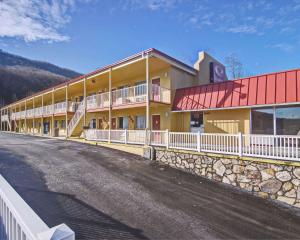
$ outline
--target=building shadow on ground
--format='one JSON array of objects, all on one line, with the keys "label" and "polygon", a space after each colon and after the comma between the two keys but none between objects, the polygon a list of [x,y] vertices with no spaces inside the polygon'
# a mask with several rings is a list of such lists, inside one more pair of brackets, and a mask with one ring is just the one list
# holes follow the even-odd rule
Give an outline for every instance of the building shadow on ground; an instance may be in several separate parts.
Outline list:
[{"label": "building shadow on ground", "polygon": [[[53,227],[62,223],[66,223],[76,234],[76,239],[117,239],[147,239],[141,230],[133,228],[117,220],[93,207],[78,199],[74,195],[58,192],[50,191],[47,186],[43,174],[25,162],[24,156],[13,154],[6,149],[0,148],[0,172],[21,196],[49,227]],[[101,201],[101,197],[99,195],[99,201]]]}]

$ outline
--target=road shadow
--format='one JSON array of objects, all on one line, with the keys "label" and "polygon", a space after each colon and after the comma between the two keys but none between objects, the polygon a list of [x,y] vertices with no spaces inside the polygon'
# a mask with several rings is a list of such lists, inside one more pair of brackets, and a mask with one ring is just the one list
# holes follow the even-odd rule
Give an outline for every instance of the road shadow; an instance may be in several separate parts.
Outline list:
[{"label": "road shadow", "polygon": [[134,239],[148,239],[141,230],[133,228],[117,220],[93,207],[78,199],[73,195],[59,192],[55,192],[48,189],[45,179],[42,173],[25,162],[25,157],[21,155],[13,154],[6,149],[0,147],[0,172],[4,177],[15,189],[21,196],[49,227],[52,227],[65,222],[76,234],[76,239]]}]

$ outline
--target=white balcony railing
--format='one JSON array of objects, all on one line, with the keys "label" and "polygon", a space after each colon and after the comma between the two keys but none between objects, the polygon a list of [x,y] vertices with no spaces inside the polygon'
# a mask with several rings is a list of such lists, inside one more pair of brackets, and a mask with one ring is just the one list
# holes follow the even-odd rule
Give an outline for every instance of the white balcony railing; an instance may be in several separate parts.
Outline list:
[{"label": "white balcony railing", "polygon": [[26,112],[26,116],[27,118],[31,118],[34,117],[34,109],[28,109]]},{"label": "white balcony railing", "polygon": [[[112,106],[118,106],[132,104],[141,103],[146,102],[147,98],[147,85],[145,84],[135,86],[112,91]],[[23,111],[14,113],[13,119],[25,119],[25,116],[30,118],[35,117],[40,117],[46,115],[59,114],[69,112],[76,112],[79,104],[74,102],[69,101],[67,105],[65,101],[57,103],[48,105],[43,107],[39,107],[34,109],[28,109],[27,111]],[[109,107],[110,103],[109,91],[104,93],[97,94],[86,97],[87,105],[87,110],[100,109]],[[157,85],[152,85],[150,93],[150,101],[166,103],[170,104],[171,94],[169,89],[161,87]]]},{"label": "white balcony railing", "polygon": [[65,113],[67,112],[67,104],[64,100],[64,102],[61,102],[54,104],[54,114]]},{"label": "white balcony railing", "polygon": [[86,99],[87,103],[87,110],[99,109],[109,107],[109,92],[104,92],[106,93],[102,93],[89,96]]},{"label": "white balcony railing", "polygon": [[26,111],[21,111],[20,114],[20,118],[24,119],[26,116]]},{"label": "white balcony railing", "polygon": [[41,117],[43,114],[43,107],[37,107],[39,108],[35,108],[34,112],[35,111],[34,113],[36,118],[37,117]]},{"label": "white balcony railing", "polygon": [[158,85],[153,84],[151,87],[151,92],[150,99],[155,102],[160,102],[170,104],[171,102],[171,93],[170,89],[165,88]]},{"label": "white balcony railing", "polygon": [[111,130],[110,134],[108,130],[97,130],[91,129],[85,131],[86,139],[97,141],[108,141],[129,144],[147,144],[155,146],[161,146],[169,148],[195,151],[202,152],[218,153],[242,156],[247,156],[267,158],[300,161],[300,136],[267,135],[241,134],[229,134],[199,133],[179,132],[157,131],[135,130]]},{"label": "white balcony railing", "polygon": [[[39,107],[32,109],[28,109],[27,111],[13,112],[11,115],[12,120],[21,119],[25,119],[25,117],[30,118],[37,117],[41,117],[44,115],[48,115],[64,113],[69,112],[75,112],[78,104],[74,102],[69,101],[67,106],[66,102],[60,102],[53,105],[47,105],[43,107]],[[3,115],[2,118],[3,120]]]},{"label": "white balcony railing", "polygon": [[43,115],[52,115],[53,113],[54,108],[53,105],[46,105],[45,107],[44,105],[43,111]]},{"label": "white balcony railing", "polygon": [[143,85],[132,86],[134,87],[129,87],[121,89],[115,90],[112,93],[112,105],[114,106],[127,105],[127,104],[140,103],[145,102],[147,98],[147,88],[146,84],[141,84]]},{"label": "white balcony railing", "polygon": [[14,239],[43,240],[47,240],[51,239],[56,240],[75,240],[75,234],[67,225],[63,224],[57,226],[50,229],[41,219],[21,197],[4,178],[0,174],[0,239],[7,240]]},{"label": "white balcony railing", "polygon": [[1,117],[1,121],[5,122],[8,121],[9,118],[7,114],[6,115],[2,115]]}]

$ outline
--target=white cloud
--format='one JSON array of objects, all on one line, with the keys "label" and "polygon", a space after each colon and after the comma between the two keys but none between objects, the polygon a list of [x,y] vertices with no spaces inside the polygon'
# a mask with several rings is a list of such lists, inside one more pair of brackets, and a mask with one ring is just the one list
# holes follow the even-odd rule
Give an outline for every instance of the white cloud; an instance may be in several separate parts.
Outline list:
[{"label": "white cloud", "polygon": [[[185,19],[179,19],[182,21],[189,24],[189,27],[193,27],[202,31],[211,30],[209,31],[224,32],[228,32],[234,34],[254,34],[260,36],[264,35],[270,32],[293,32],[293,29],[297,29],[300,23],[300,1],[295,0],[287,1],[282,0],[277,2],[265,0],[242,0],[234,3],[230,1],[216,6],[215,1],[195,1],[193,5],[190,8],[190,12],[185,14]],[[179,6],[178,9],[182,9]]]},{"label": "white cloud", "polygon": [[147,9],[153,11],[160,10],[167,11],[175,7],[176,4],[182,1],[183,0],[124,0],[120,1],[124,4],[124,9],[126,10],[130,9],[131,10],[141,9],[142,8]]},{"label": "white cloud", "polygon": [[294,46],[291,45],[286,43],[276,43],[278,44],[269,45],[269,47],[274,48],[276,48],[282,50],[286,52],[292,52],[294,50]]},{"label": "white cloud", "polygon": [[252,34],[257,32],[257,30],[255,26],[241,25],[242,26],[233,27],[229,28],[226,30],[227,32],[236,33],[243,33]]},{"label": "white cloud", "polygon": [[59,42],[60,41],[65,41],[69,40],[69,37],[59,32],[60,29],[71,20],[70,13],[75,7],[75,0],[0,0],[0,37],[15,37],[24,39],[27,42],[42,40]]}]

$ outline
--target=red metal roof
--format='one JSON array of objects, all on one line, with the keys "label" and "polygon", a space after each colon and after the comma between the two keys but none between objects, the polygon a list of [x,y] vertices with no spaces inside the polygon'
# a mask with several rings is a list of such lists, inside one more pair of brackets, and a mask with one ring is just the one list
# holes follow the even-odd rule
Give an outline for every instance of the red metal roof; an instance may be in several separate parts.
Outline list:
[{"label": "red metal roof", "polygon": [[187,111],[211,109],[230,108],[247,107],[261,105],[270,105],[294,103],[300,103],[300,69],[292,70],[255,76],[230,81],[179,89],[177,89],[173,103],[173,111]]}]

